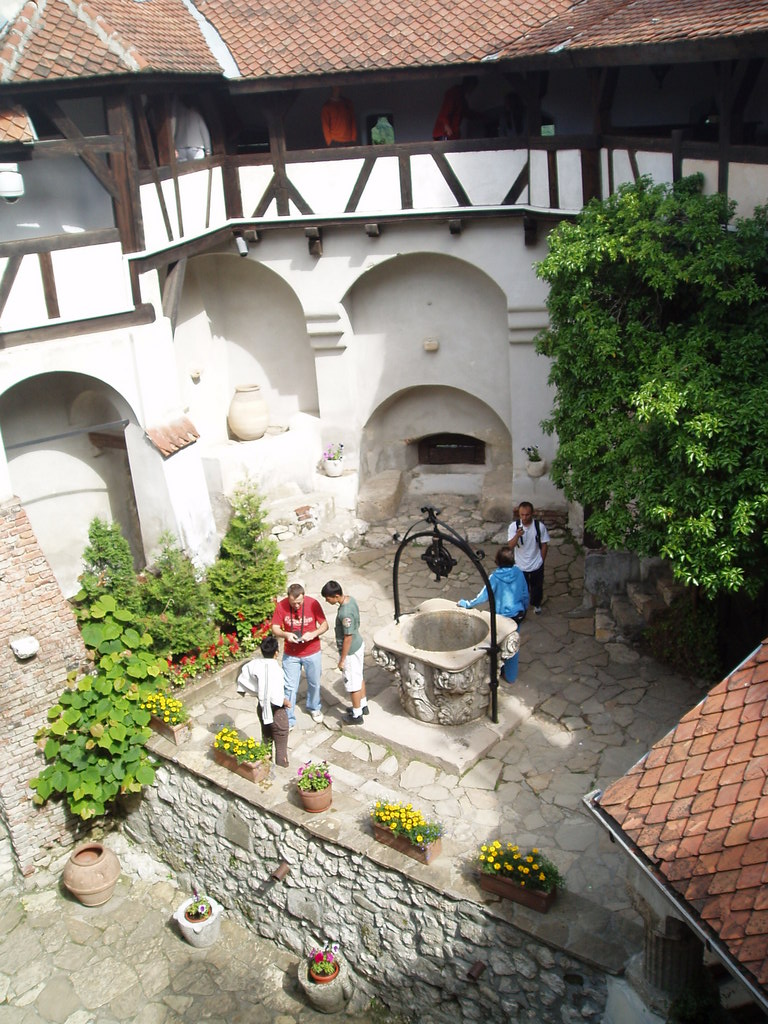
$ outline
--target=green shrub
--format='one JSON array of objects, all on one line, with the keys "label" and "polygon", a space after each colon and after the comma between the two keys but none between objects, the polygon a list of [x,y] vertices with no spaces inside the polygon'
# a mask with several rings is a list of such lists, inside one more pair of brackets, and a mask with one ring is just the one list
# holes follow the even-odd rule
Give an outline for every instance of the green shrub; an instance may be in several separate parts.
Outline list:
[{"label": "green shrub", "polygon": [[643,643],[653,657],[682,675],[701,679],[708,683],[714,683],[725,675],[718,648],[719,620],[716,603],[696,594],[696,601],[693,593],[685,593],[678,597],[643,633]]},{"label": "green shrub", "polygon": [[81,590],[75,597],[75,603],[91,603],[104,593],[112,595],[122,608],[138,609],[138,585],[129,544],[123,536],[117,523],[108,523],[96,516],[89,525],[89,543],[83,553],[83,571],[80,577]]},{"label": "green shrub", "polygon": [[36,804],[42,804],[52,796],[65,797],[72,813],[84,819],[100,816],[120,794],[136,792],[154,781],[154,768],[144,745],[149,736],[149,712],[141,708],[141,701],[160,684],[167,669],[166,661],[151,653],[152,638],[135,627],[133,614],[119,607],[112,596],[105,595],[81,613],[83,641],[93,652],[96,665],[94,673],[75,680],[73,672],[68,678],[70,684],[47,714],[49,724],[35,735],[49,764],[30,782]]},{"label": "green shrub", "polygon": [[171,535],[165,532],[160,539],[162,551],[139,591],[144,614],[145,627],[153,638],[155,652],[169,655],[182,655],[199,648],[208,648],[217,638],[217,629],[213,619],[214,608],[209,589],[204,579],[199,579],[194,565],[175,543]]},{"label": "green shrub", "polygon": [[260,496],[252,484],[245,482],[238,487],[232,499],[232,515],[216,562],[208,571],[207,577],[213,599],[216,605],[219,624],[224,632],[236,631],[242,647],[246,650],[253,649],[260,638],[260,633],[254,634],[253,627],[258,627],[273,614],[276,598],[284,589],[286,580],[284,567],[279,557],[279,549],[268,533],[268,527]]},{"label": "green shrub", "polygon": [[671,1003],[666,1024],[725,1024],[727,1017],[722,1007],[718,988],[710,977],[702,973],[698,980],[690,983]]}]

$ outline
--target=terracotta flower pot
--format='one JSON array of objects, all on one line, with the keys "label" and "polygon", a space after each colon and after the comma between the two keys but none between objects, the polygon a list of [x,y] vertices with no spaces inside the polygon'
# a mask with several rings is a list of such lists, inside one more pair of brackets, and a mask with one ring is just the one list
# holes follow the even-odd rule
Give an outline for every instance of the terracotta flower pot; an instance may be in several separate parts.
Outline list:
[{"label": "terracotta flower pot", "polygon": [[121,872],[120,862],[114,852],[99,842],[88,842],[77,847],[71,854],[63,870],[62,881],[67,890],[83,904],[87,906],[98,906],[104,904],[111,898]]},{"label": "terracotta flower pot", "polygon": [[173,725],[153,715],[150,719],[149,725],[152,730],[176,745],[181,745],[188,739],[191,733],[191,726],[189,722]]},{"label": "terracotta flower pot", "polygon": [[396,836],[386,827],[374,822],[373,827],[373,833],[376,841],[425,864],[429,864],[439,856],[442,851],[442,845],[440,837],[423,848],[414,844],[405,836]]},{"label": "terracotta flower pot", "polygon": [[310,813],[320,813],[328,809],[332,803],[332,786],[330,783],[327,788],[322,790],[306,790],[298,789],[299,796],[304,810]]},{"label": "terracotta flower pot", "polygon": [[479,885],[482,890],[505,898],[527,907],[540,913],[547,913],[557,896],[556,887],[547,893],[523,887],[508,877],[487,874],[481,872],[478,876]]},{"label": "terracotta flower pot", "polygon": [[316,973],[311,964],[309,968],[309,975],[312,981],[316,984],[327,984],[333,981],[337,976],[339,972],[339,965],[337,961],[333,966],[333,971],[329,974],[324,974]]},{"label": "terracotta flower pot", "polygon": [[216,763],[251,782],[258,783],[264,781],[269,775],[271,762],[265,759],[254,762],[247,762],[239,763],[234,756],[214,746],[213,752]]}]

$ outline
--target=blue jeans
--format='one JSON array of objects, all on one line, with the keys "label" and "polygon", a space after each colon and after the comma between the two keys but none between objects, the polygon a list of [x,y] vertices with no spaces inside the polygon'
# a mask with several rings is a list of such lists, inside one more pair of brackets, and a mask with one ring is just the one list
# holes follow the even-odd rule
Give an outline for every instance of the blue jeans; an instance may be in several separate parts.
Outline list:
[{"label": "blue jeans", "polygon": [[295,724],[295,707],[300,681],[302,666],[307,680],[307,688],[306,707],[307,713],[321,709],[320,685],[322,653],[318,651],[315,655],[303,657],[284,655],[282,662],[284,676],[285,694],[290,700],[290,708],[288,708],[288,719],[291,726]]}]

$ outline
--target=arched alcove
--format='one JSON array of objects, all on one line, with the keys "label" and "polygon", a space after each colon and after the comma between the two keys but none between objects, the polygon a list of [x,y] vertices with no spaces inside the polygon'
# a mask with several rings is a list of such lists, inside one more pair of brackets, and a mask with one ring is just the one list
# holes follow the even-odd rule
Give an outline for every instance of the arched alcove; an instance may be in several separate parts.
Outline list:
[{"label": "arched alcove", "polygon": [[[365,480],[391,469],[409,472],[412,476],[427,472],[460,472],[481,475],[502,465],[512,465],[511,437],[507,428],[493,409],[466,391],[439,386],[419,385],[404,390],[392,396],[375,410],[363,429],[361,445],[361,478]],[[424,440],[441,435],[463,436],[466,442],[477,441],[476,450],[484,449],[484,461],[425,464],[420,457],[420,446]]]},{"label": "arched alcove", "polygon": [[181,393],[191,418],[204,440],[219,441],[227,438],[226,413],[236,385],[259,384],[270,409],[270,423],[283,425],[297,412],[316,414],[319,406],[313,353],[308,338],[303,310],[295,293],[279,275],[255,261],[224,253],[199,256],[188,262],[174,340]]},{"label": "arched alcove", "polygon": [[130,545],[137,569],[144,566],[144,554],[125,436],[125,426],[136,421],[126,401],[109,386],[93,378],[77,373],[57,372],[30,377],[14,385],[0,397],[0,423],[11,484],[26,511],[37,538],[65,595],[72,595],[78,588],[77,578],[82,569],[81,557],[88,540],[88,526],[95,516],[118,523]]}]

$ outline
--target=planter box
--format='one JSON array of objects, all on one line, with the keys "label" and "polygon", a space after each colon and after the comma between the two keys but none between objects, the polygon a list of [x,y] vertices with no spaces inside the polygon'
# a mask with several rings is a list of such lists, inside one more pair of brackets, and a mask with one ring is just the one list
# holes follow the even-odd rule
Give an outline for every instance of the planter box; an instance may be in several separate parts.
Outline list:
[{"label": "planter box", "polygon": [[393,835],[390,829],[373,822],[373,832],[375,840],[424,864],[429,864],[440,855],[442,848],[441,839],[439,838],[424,849],[411,843],[407,837]]},{"label": "planter box", "polygon": [[153,731],[177,745],[180,745],[187,741],[191,733],[191,727],[189,722],[176,725],[172,725],[155,716],[151,716],[149,724]]},{"label": "planter box", "polygon": [[511,879],[482,873],[478,873],[478,881],[481,889],[485,891],[513,901],[541,913],[547,913],[557,896],[557,888],[547,893],[521,887]]},{"label": "planter box", "polygon": [[215,747],[213,751],[215,762],[249,781],[256,783],[263,781],[269,776],[271,765],[270,760],[263,760],[255,762],[246,762],[239,764],[234,756]]}]

